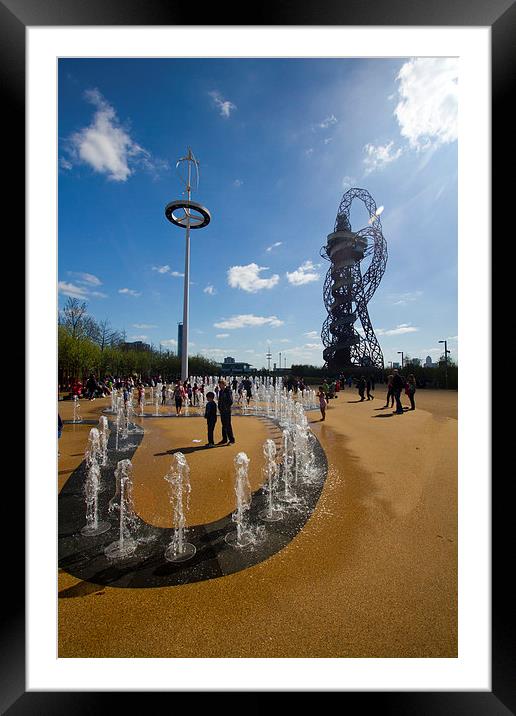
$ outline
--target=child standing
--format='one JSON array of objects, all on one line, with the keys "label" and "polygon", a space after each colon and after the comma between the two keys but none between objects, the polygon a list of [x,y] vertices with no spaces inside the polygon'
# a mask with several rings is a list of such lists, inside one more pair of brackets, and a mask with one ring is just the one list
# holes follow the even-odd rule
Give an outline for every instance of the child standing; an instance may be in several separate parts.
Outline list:
[{"label": "child standing", "polygon": [[214,447],[214,429],[217,419],[217,406],[214,399],[216,395],[210,391],[206,395],[207,400],[205,410],[205,417],[207,421],[208,440],[207,447]]},{"label": "child standing", "polygon": [[319,391],[317,394],[318,399],[319,397],[319,402],[321,414],[322,416],[321,421],[325,421],[325,415],[327,403],[325,391],[324,392],[323,386],[319,386]]}]

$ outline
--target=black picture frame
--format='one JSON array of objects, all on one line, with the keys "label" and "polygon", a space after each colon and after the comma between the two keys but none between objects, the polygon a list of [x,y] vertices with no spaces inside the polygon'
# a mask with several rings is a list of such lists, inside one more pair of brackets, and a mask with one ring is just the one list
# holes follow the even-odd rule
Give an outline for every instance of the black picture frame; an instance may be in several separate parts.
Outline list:
[{"label": "black picture frame", "polygon": [[[512,115],[508,110],[514,70],[516,11],[514,0],[353,0],[310,2],[306,0],[273,2],[266,0],[253,7],[252,16],[246,16],[242,3],[202,5],[202,25],[255,25],[430,26],[483,26],[492,28],[492,137],[498,140],[492,146],[492,180],[493,217],[503,217],[511,205],[508,194],[513,184],[506,181],[503,169],[512,155],[514,129]],[[163,0],[20,0],[0,0],[0,73],[7,141],[4,147],[4,170],[9,167],[8,213],[18,219],[13,235],[23,247],[20,235],[25,208],[24,148],[25,144],[25,31],[28,26],[127,25],[197,25],[188,5]],[[344,692],[343,708],[359,697],[361,707],[402,715],[448,714],[487,715],[516,713],[514,631],[514,598],[505,581],[513,559],[510,544],[514,544],[511,514],[513,503],[506,498],[510,470],[505,470],[507,479],[498,483],[492,479],[492,565],[493,573],[492,614],[492,691],[414,692]],[[2,657],[0,669],[0,712],[16,716],[20,714],[63,714],[98,713],[119,706],[120,694],[89,692],[25,692],[25,638],[24,549],[20,540],[17,553],[12,543],[6,551],[12,558],[12,563],[4,566]],[[25,504],[24,484],[19,474],[9,483],[9,502],[17,506]],[[147,694],[131,693],[132,705],[147,707]],[[482,409],[489,409],[487,382],[479,388],[485,391]],[[496,456],[500,438],[493,433],[492,454]],[[497,330],[497,313],[493,312],[492,333],[496,336]],[[493,264],[492,285],[498,284],[496,268]],[[498,403],[495,395],[492,407],[494,413]]]}]

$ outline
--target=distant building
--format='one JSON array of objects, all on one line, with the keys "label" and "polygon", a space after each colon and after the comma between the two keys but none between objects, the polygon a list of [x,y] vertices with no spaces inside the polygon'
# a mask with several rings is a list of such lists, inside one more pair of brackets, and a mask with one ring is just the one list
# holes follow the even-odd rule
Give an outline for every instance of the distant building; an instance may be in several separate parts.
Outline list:
[{"label": "distant building", "polygon": [[431,356],[427,356],[425,360],[425,367],[430,368],[437,367],[437,364],[433,362]]},{"label": "distant building", "polygon": [[133,342],[125,342],[120,345],[121,349],[127,351],[131,350],[142,351],[150,351],[151,349],[150,344],[145,343],[141,341],[137,341]]},{"label": "distant building", "polygon": [[177,343],[178,349],[178,356],[180,357],[182,356],[183,334],[183,323],[181,322],[179,323],[178,324]]},{"label": "distant building", "polygon": [[234,358],[228,356],[224,359],[224,363],[220,364],[221,370],[221,375],[243,375],[255,372],[255,370],[252,365],[245,362],[236,362]]}]

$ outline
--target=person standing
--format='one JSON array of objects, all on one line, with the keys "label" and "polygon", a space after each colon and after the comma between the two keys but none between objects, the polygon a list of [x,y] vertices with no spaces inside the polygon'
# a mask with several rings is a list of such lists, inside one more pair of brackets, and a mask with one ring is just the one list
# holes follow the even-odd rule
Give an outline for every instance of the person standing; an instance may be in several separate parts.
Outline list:
[{"label": "person standing", "polygon": [[395,414],[403,414],[403,409],[401,403],[401,393],[404,387],[405,383],[403,377],[399,374],[397,369],[394,370],[392,385],[393,393],[396,403],[396,407]]},{"label": "person standing", "polygon": [[183,401],[185,397],[185,391],[182,385],[180,379],[175,386],[174,391],[174,395],[176,411],[176,416],[180,416],[182,411]]},{"label": "person standing", "polygon": [[415,410],[415,400],[414,398],[416,390],[416,383],[415,376],[411,373],[408,377],[406,386],[405,391],[410,400],[411,406],[410,410]]},{"label": "person standing", "polygon": [[325,421],[325,416],[327,403],[326,396],[323,386],[319,386],[319,390],[316,397],[318,397],[321,414],[321,421]]},{"label": "person standing", "polygon": [[219,391],[218,396],[218,406],[221,419],[222,429],[222,440],[217,444],[234,444],[235,440],[231,423],[231,407],[233,402],[232,391],[222,378],[218,382]]},{"label": "person standing", "polygon": [[207,426],[208,440],[207,447],[214,447],[214,429],[217,419],[217,405],[214,400],[215,396],[214,392],[210,391],[205,395],[207,400],[205,410],[205,417],[207,421]]},{"label": "person standing", "polygon": [[[391,407],[395,406],[394,405],[394,396],[392,384],[393,378],[393,374],[390,374],[387,379],[387,390],[386,403],[384,407],[383,405],[384,408]],[[389,405],[389,400],[390,402],[390,406]]]}]

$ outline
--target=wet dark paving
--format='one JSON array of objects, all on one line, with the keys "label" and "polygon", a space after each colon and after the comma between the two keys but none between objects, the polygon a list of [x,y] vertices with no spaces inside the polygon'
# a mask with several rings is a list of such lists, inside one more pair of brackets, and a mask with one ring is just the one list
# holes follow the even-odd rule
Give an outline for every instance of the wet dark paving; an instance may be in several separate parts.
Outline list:
[{"label": "wet dark paving", "polygon": [[[253,493],[248,521],[253,525],[265,525],[265,539],[262,543],[241,549],[228,545],[225,540],[227,534],[236,529],[231,514],[213,522],[188,528],[185,536],[187,541],[195,545],[197,552],[190,560],[182,563],[171,563],[163,556],[172,539],[174,529],[153,526],[138,518],[135,537],[138,541],[136,552],[130,557],[114,563],[104,555],[104,548],[118,538],[119,523],[116,515],[108,515],[108,503],[115,491],[114,471],[118,460],[132,458],[145,435],[141,429],[128,435],[126,448],[115,452],[115,431],[111,431],[108,446],[109,463],[102,470],[101,482],[106,487],[99,495],[99,519],[111,521],[111,530],[95,537],[85,537],[80,532],[86,521],[86,506],[83,494],[86,471],[84,462],[74,471],[60,493],[58,503],[58,563],[60,568],[81,580],[114,587],[137,588],[165,587],[203,581],[239,572],[263,561],[280,551],[300,532],[315,509],[328,473],[328,464],[325,453],[317,439],[313,444],[317,478],[311,483],[299,485],[296,492],[302,503],[298,507],[286,509],[282,520],[265,524],[258,516],[268,505],[268,496],[262,488]],[[276,442],[281,434],[278,427],[268,420]]]}]

